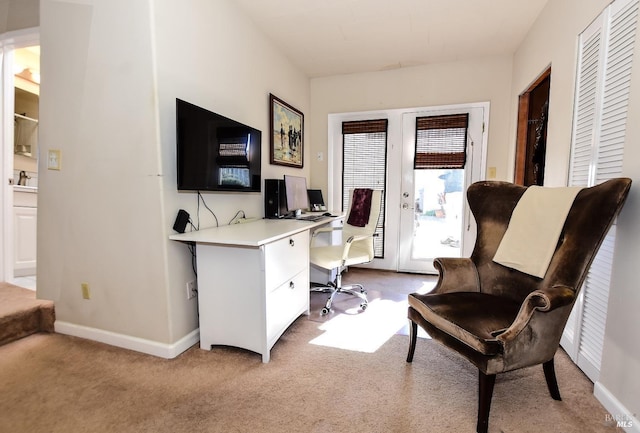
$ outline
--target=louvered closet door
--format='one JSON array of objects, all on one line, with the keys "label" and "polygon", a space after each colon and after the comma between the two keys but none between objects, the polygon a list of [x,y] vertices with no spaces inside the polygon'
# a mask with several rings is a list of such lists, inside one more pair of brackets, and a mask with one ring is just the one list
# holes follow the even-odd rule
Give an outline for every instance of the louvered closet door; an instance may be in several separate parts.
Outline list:
[{"label": "louvered closet door", "polygon": [[[616,0],[580,36],[578,67],[570,176],[570,186],[591,186],[622,175],[624,143],[626,133],[627,111],[638,10],[638,0]],[[602,355],[616,231],[615,223],[603,243],[583,285],[580,297],[571,315],[563,336],[562,345],[576,363],[594,383],[598,380]]]}]

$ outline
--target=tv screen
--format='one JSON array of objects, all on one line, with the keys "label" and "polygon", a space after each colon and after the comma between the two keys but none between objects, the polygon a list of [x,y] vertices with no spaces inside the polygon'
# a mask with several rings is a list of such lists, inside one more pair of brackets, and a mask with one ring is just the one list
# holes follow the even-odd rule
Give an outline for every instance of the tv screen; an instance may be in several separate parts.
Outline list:
[{"label": "tv screen", "polygon": [[182,100],[176,98],[176,134],[177,156],[177,189],[191,191],[215,191],[260,192],[261,188],[261,131]]}]

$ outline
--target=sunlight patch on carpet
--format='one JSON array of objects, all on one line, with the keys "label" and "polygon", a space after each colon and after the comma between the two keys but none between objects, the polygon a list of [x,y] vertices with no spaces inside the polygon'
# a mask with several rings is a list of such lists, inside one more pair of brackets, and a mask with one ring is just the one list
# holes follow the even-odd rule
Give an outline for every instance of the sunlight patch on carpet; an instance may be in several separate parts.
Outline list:
[{"label": "sunlight patch on carpet", "polygon": [[426,294],[433,290],[437,282],[437,279],[436,279],[432,281],[427,281],[423,282],[422,286],[414,291],[417,293],[424,294]]},{"label": "sunlight patch on carpet", "polygon": [[360,311],[356,308],[348,310],[344,314],[340,314],[320,325],[318,329],[325,331],[322,335],[310,341],[311,344],[369,353],[373,353],[402,328],[407,324],[406,312],[407,308],[407,301],[396,301],[381,299],[376,299],[369,302],[368,308],[364,311]]}]

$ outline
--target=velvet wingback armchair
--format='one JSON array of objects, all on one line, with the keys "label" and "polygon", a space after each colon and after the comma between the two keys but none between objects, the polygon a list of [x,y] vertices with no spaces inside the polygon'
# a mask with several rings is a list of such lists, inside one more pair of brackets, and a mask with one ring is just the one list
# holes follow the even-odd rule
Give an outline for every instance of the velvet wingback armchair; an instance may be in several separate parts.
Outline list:
[{"label": "velvet wingback armchair", "polygon": [[433,260],[439,272],[439,279],[434,289],[426,294],[409,294],[410,343],[407,362],[412,362],[416,345],[417,325],[421,326],[432,338],[459,353],[479,369],[479,380],[477,432],[487,432],[491,399],[497,374],[535,365],[542,364],[549,392],[554,399],[561,400],[555,375],[554,358],[567,320],[591,264],[610,227],[623,205],[631,185],[631,179],[617,178],[579,191],[569,209],[556,246],[545,274],[540,278],[497,263],[493,259],[509,224],[514,209],[527,188],[504,182],[486,181],[475,183],[468,188],[467,199],[477,223],[477,239],[470,258],[442,258]]}]

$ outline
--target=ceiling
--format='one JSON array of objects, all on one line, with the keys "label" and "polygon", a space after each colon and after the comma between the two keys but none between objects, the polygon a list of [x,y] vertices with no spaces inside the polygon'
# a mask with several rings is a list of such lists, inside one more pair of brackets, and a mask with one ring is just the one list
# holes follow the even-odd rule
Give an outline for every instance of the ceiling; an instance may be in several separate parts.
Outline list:
[{"label": "ceiling", "polygon": [[512,54],[521,42],[548,0],[288,0],[234,0],[275,45],[281,49],[290,60],[310,77],[316,77],[391,69],[428,64]]}]

